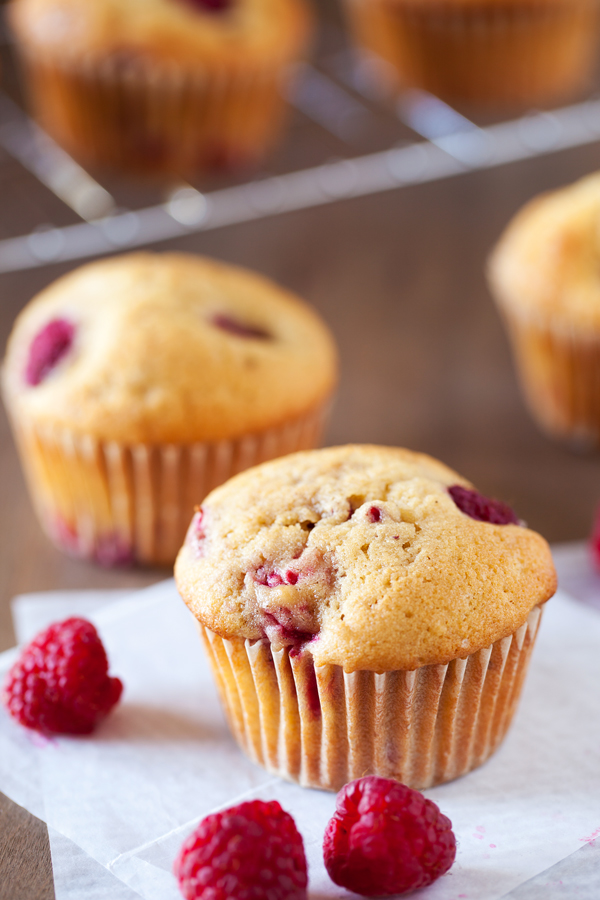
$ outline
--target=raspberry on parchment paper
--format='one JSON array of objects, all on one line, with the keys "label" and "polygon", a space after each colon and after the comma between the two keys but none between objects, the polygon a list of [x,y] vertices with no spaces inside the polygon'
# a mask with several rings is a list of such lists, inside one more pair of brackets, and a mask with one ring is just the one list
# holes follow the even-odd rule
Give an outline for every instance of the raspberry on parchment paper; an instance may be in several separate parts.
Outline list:
[{"label": "raspberry on parchment paper", "polygon": [[283,810],[277,801],[268,802],[253,800],[210,815],[203,819],[192,834],[185,841],[174,864],[174,872],[183,896],[188,900],[283,900],[306,900],[308,878],[306,861],[302,839],[291,816]]},{"label": "raspberry on parchment paper", "polygon": [[20,724],[43,733],[88,734],[109,713],[121,696],[123,685],[120,679],[109,676],[106,652],[93,624],[81,618],[71,618],[50,626],[25,647],[20,657],[10,670],[3,688],[2,699],[9,712]]},{"label": "raspberry on parchment paper", "polygon": [[449,819],[441,813],[438,807],[419,792],[393,780],[372,776],[368,776],[347,784],[338,794],[335,813],[326,829],[323,848],[325,865],[334,883],[366,896],[382,896],[403,893],[427,886],[450,869],[456,854],[456,842]]}]

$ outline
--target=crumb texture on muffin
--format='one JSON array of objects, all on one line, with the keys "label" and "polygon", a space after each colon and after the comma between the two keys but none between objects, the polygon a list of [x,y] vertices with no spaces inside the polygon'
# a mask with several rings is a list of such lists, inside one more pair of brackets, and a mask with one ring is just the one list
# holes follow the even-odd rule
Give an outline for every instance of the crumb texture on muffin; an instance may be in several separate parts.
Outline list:
[{"label": "crumb texture on muffin", "polygon": [[461,511],[448,491],[454,485],[472,488],[466,480],[433,458],[406,450],[369,446],[348,446],[294,454],[240,474],[210,494],[193,521],[176,565],[176,580],[183,598],[201,624],[224,638],[269,639],[273,648],[292,645],[311,654],[316,665],[334,664],[349,672],[361,669],[381,672],[447,663],[457,657],[463,658],[514,632],[525,623],[532,609],[547,600],[556,590],[556,578],[548,546],[541,536],[519,525],[482,522]]},{"label": "crumb texture on muffin", "polygon": [[[41,427],[46,423],[107,441],[160,443],[228,440],[276,427],[326,401],[336,382],[336,353],[330,334],[318,315],[293,295],[255,273],[191,255],[140,253],[89,264],[58,280],[39,295],[19,316],[9,343],[3,373],[4,395],[13,413]],[[51,341],[59,323],[73,331],[68,342],[57,349]],[[34,363],[40,378],[29,378]]]},{"label": "crumb texture on muffin", "polygon": [[573,331],[600,330],[600,173],[596,173],[566,187],[540,196],[526,205],[515,217],[506,230],[493,254],[490,265],[490,277],[493,289],[500,304],[524,319],[539,320]]}]

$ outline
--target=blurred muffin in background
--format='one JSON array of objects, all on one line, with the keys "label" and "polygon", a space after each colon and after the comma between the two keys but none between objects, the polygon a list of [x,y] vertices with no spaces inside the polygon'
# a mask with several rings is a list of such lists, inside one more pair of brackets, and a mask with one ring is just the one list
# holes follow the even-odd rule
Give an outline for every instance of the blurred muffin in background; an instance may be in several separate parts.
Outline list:
[{"label": "blurred muffin in background", "polygon": [[19,316],[9,341],[3,372],[3,390],[33,501],[44,530],[62,550],[109,565],[136,562],[151,564],[171,564],[183,540],[193,509],[213,487],[251,465],[300,449],[316,447],[336,380],[336,352],[330,333],[319,317],[302,301],[259,275],[203,258],[179,254],[134,254],[89,264],[59,279],[31,302]]},{"label": "blurred muffin in background", "polygon": [[350,23],[358,46],[388,65],[378,68],[394,86],[423,89],[451,103],[502,107],[547,105],[563,101],[586,87],[595,66],[598,38],[598,0],[345,0]]},{"label": "blurred muffin in background", "polygon": [[600,172],[563,189],[540,196],[525,206],[510,224],[493,253],[489,271],[491,287],[507,325],[523,390],[530,409],[541,428],[551,436],[565,440],[580,448],[600,446]]},{"label": "blurred muffin in background", "polygon": [[311,17],[302,0],[77,0],[12,0],[9,11],[35,117],[63,147],[86,164],[115,167],[138,173],[190,174],[207,169],[245,166],[259,161],[278,138],[285,110],[282,92],[290,65],[304,53],[311,29]]}]

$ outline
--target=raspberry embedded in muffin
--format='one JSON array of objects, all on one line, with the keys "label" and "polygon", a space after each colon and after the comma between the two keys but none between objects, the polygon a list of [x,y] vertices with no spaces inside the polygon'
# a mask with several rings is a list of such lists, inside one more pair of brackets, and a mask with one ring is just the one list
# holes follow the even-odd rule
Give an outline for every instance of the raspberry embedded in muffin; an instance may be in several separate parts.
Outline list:
[{"label": "raspberry embedded in muffin", "polygon": [[39,385],[59,362],[64,358],[71,348],[75,334],[75,326],[67,320],[62,318],[56,318],[47,323],[36,335],[31,343],[25,373],[25,380],[28,385],[33,386]]},{"label": "raspberry embedded in muffin", "polygon": [[[300,615],[310,613],[307,609],[292,610],[285,608],[280,608],[270,612],[262,611],[262,619],[265,635],[274,645],[285,646],[291,646],[298,653],[303,645],[314,639],[316,632],[309,630],[303,630],[299,620]],[[310,616],[306,614],[307,628],[310,628]]]},{"label": "raspberry embedded in muffin", "polygon": [[259,339],[266,340],[272,339],[272,335],[262,328],[244,323],[230,315],[224,313],[220,313],[212,316],[211,323],[215,326],[220,329],[238,337]]},{"label": "raspberry embedded in muffin", "polygon": [[448,491],[458,508],[465,514],[478,521],[501,525],[513,524],[518,525],[519,520],[511,507],[501,501],[485,497],[477,491],[458,485],[449,486]]},{"label": "raspberry embedded in muffin", "polygon": [[372,523],[376,523],[381,521],[382,513],[380,508],[376,506],[371,506],[367,511],[366,515],[368,520]]},{"label": "raspberry embedded in muffin", "polygon": [[193,548],[195,554],[200,557],[203,552],[204,542],[206,538],[205,511],[202,507],[197,507],[194,514],[188,533],[187,540]]},{"label": "raspberry embedded in muffin", "polygon": [[185,0],[189,5],[200,10],[211,12],[223,12],[229,10],[233,4],[232,5],[232,0]]},{"label": "raspberry embedded in muffin", "polygon": [[256,583],[270,587],[274,587],[286,584],[294,585],[298,582],[299,573],[292,571],[290,568],[281,574],[277,571],[271,570],[262,565],[256,572],[254,576]]}]

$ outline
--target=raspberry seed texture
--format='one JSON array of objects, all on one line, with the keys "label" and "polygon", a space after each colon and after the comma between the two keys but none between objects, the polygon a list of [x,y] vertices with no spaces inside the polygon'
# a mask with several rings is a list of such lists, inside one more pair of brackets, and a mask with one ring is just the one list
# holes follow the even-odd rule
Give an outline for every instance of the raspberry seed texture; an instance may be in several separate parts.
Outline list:
[{"label": "raspberry seed texture", "polygon": [[291,816],[283,810],[278,802],[253,800],[207,816],[183,844],[174,865],[174,872],[185,900],[296,900],[307,900],[307,866],[302,839]]},{"label": "raspberry seed texture", "polygon": [[403,893],[427,886],[450,869],[456,854],[456,842],[449,819],[441,813],[438,807],[419,792],[393,780],[368,775],[346,785],[338,794],[335,813],[326,828],[323,848],[325,865],[330,876],[335,883],[363,896],[383,896]]},{"label": "raspberry seed texture", "polygon": [[93,624],[81,618],[71,618],[50,626],[25,647],[20,657],[10,670],[5,683],[2,698],[10,714],[22,725],[46,734],[88,734],[102,720],[119,700],[123,687],[121,680],[108,676],[108,663],[104,647]]}]

